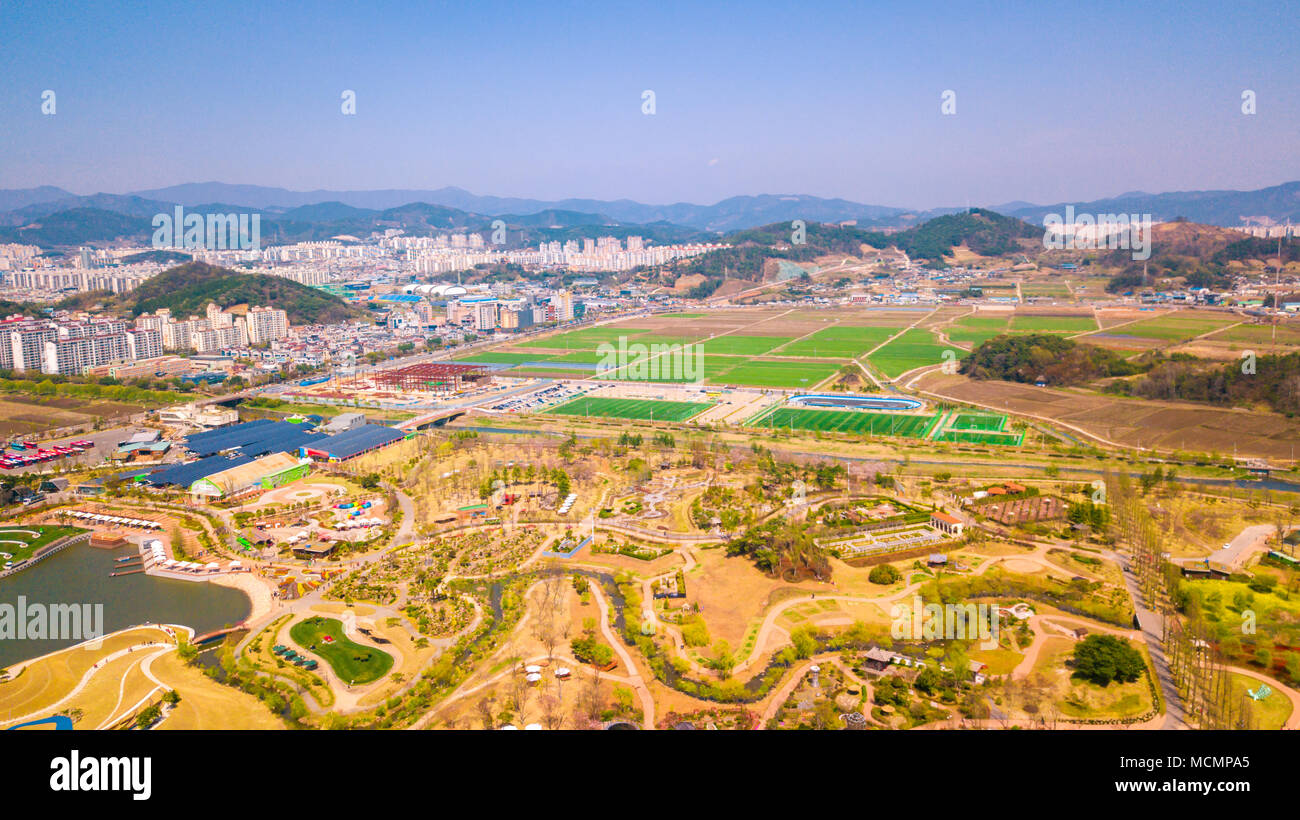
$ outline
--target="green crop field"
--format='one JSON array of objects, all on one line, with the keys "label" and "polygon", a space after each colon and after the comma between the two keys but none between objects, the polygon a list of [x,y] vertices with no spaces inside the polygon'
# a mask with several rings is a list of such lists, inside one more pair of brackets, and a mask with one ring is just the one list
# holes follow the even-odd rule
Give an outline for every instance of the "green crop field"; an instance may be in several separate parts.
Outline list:
[{"label": "green crop field", "polygon": [[702,356],[702,374],[700,366],[701,359],[697,359],[692,348],[690,357],[669,355],[638,357],[607,373],[588,372],[589,377],[622,381],[643,381],[669,383],[694,383],[713,377],[747,361],[746,357],[722,356]]},{"label": "green crop field", "polygon": [[1098,330],[1098,324],[1092,316],[1043,316],[1021,315],[1017,314],[1011,324],[1012,331],[1019,333],[1081,333]]},{"label": "green crop field", "polygon": [[535,353],[525,353],[490,351],[462,358],[456,359],[457,363],[511,364],[527,362],[537,362],[548,361],[555,358],[547,355]]},{"label": "green crop field", "polygon": [[958,359],[963,355],[964,351],[938,344],[932,332],[913,327],[869,356],[868,361],[889,378],[896,378],[906,372],[918,367],[943,364],[944,360],[943,354],[945,350],[951,350]]},{"label": "green crop field", "polygon": [[933,415],[889,414],[851,410],[815,410],[799,408],[781,407],[751,422],[749,426],[757,428],[790,429],[831,432],[840,432],[911,438],[924,438],[938,417]]},{"label": "green crop field", "polygon": [[383,651],[355,643],[343,635],[341,620],[316,616],[295,624],[290,630],[291,639],[304,649],[321,657],[327,662],[342,681],[352,684],[366,684],[383,677],[393,666],[393,658]]},{"label": "green crop field", "polygon": [[545,411],[549,414],[590,417],[598,417],[675,422],[686,421],[712,406],[711,402],[683,402],[655,400],[582,397]]},{"label": "green crop field", "polygon": [[791,343],[776,351],[777,355],[788,356],[811,356],[815,358],[854,358],[865,353],[883,342],[898,331],[896,327],[884,326],[846,326],[842,325],[821,330],[807,337]]},{"label": "green crop field", "polygon": [[715,375],[709,375],[709,382],[716,384],[729,384],[747,386],[790,388],[811,387],[835,374],[841,366],[831,362],[808,361],[752,360]]},{"label": "green crop field", "polygon": [[777,347],[790,341],[794,337],[786,336],[743,336],[732,334],[698,342],[707,354],[737,355],[744,356],[757,356],[767,353]]},{"label": "green crop field", "polygon": [[1180,342],[1233,324],[1240,320],[1233,317],[1220,317],[1178,312],[1136,322],[1131,324],[1117,326],[1105,332],[1142,339],[1150,339],[1166,342]]},{"label": "green crop field", "polygon": [[607,342],[617,344],[620,337],[629,337],[629,344],[634,336],[650,332],[645,328],[619,327],[603,327],[587,328],[519,343],[516,347],[562,350],[593,350],[603,343]]}]

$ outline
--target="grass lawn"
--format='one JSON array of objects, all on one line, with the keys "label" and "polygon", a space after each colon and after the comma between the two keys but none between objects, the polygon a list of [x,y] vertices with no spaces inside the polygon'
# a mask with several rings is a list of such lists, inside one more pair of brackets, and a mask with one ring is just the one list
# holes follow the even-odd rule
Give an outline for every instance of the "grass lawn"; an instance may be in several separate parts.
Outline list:
[{"label": "grass lawn", "polygon": [[582,397],[546,411],[550,414],[591,417],[599,417],[678,422],[688,420],[712,406],[710,402],[679,402],[654,400]]},{"label": "grass lawn", "polygon": [[34,552],[60,538],[85,531],[80,528],[67,526],[27,525],[0,525],[0,552],[10,554],[11,558],[0,557],[0,566],[9,561],[16,562],[29,559]]},{"label": "grass lawn", "polygon": [[353,684],[363,684],[375,681],[387,674],[393,664],[393,657],[377,649],[356,644],[343,635],[341,620],[316,616],[295,624],[290,630],[290,638],[302,648],[319,656],[327,662],[343,682]]},{"label": "grass lawn", "polygon": [[1291,701],[1274,686],[1268,686],[1273,691],[1261,701],[1256,701],[1247,696],[1247,690],[1257,692],[1262,682],[1257,679],[1236,673],[1230,673],[1232,692],[1230,701],[1234,706],[1245,704],[1250,722],[1250,728],[1261,730],[1280,730],[1293,712]]}]

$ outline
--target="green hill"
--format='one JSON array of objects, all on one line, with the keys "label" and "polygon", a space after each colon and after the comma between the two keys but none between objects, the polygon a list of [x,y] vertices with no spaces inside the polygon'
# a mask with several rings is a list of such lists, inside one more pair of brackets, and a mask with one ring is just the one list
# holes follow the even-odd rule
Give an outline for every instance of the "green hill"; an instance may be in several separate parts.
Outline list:
[{"label": "green hill", "polygon": [[119,307],[133,316],[167,307],[176,316],[200,315],[210,301],[225,309],[239,304],[268,305],[285,310],[292,324],[335,323],[366,316],[365,312],[354,308],[335,296],[281,277],[258,274],[246,274],[199,262],[191,262],[167,270],[147,280],[121,300]]}]

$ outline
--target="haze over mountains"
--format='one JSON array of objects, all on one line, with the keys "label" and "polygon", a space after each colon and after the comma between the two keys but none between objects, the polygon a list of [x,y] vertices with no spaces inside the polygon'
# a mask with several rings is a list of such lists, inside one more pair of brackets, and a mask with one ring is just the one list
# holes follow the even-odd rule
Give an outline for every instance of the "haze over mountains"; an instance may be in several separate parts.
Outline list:
[{"label": "haze over mountains", "polygon": [[[735,196],[710,205],[686,203],[655,205],[626,200],[566,199],[557,201],[476,195],[460,188],[292,191],[273,187],[207,182],[117,194],[77,195],[54,186],[0,191],[0,241],[19,241],[30,232],[35,244],[59,244],[110,240],[139,233],[139,222],[179,205],[206,211],[260,210],[282,226],[280,238],[325,238],[316,234],[365,228],[384,222],[420,227],[481,230],[499,216],[513,227],[552,231],[585,227],[622,228],[657,225],[657,241],[683,241],[795,219],[811,222],[855,222],[864,227],[905,227],[966,208],[918,210],[802,195]],[[1300,181],[1250,191],[1130,192],[1102,200],[1041,205],[1020,201],[985,206],[990,210],[1040,225],[1046,213],[1064,214],[1067,205],[1082,213],[1150,214],[1155,221],[1166,221],[1181,216],[1200,223],[1231,227],[1253,222],[1300,222]],[[56,237],[35,232],[55,214],[60,227]],[[111,220],[103,212],[133,218],[129,220]],[[520,239],[537,239],[531,232]],[[303,226],[322,226],[319,232]]]}]

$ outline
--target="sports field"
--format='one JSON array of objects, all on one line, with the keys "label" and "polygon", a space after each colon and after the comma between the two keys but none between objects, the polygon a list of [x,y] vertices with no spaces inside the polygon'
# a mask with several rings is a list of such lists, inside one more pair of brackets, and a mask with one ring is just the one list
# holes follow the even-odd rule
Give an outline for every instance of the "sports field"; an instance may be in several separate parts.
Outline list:
[{"label": "sports field", "polygon": [[995,432],[1003,430],[1007,420],[1006,416],[998,415],[987,415],[967,413],[958,413],[949,424],[947,429],[954,430],[974,431],[981,432]]},{"label": "sports field", "polygon": [[983,432],[970,430],[955,429],[951,427],[933,436],[934,441],[942,442],[976,444],[989,444],[1007,446],[1020,446],[1023,442],[1023,432]]},{"label": "sports field", "polygon": [[816,410],[797,408],[781,407],[749,423],[750,427],[855,433],[910,438],[924,438],[938,417],[933,415],[894,414],[844,410]]},{"label": "sports field", "polygon": [[682,402],[641,399],[627,399],[592,397],[582,397],[545,411],[549,414],[592,417],[618,418],[672,422],[686,421],[712,406],[712,402]]}]

